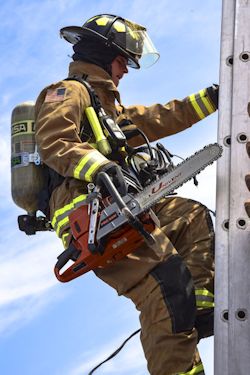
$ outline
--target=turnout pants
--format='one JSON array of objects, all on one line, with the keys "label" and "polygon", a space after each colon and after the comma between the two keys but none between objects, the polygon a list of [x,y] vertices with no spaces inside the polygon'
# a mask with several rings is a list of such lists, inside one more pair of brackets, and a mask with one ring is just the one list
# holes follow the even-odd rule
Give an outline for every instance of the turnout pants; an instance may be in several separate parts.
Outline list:
[{"label": "turnout pants", "polygon": [[163,200],[155,207],[155,211],[160,221],[161,229],[157,228],[153,233],[156,239],[156,244],[151,247],[144,246],[110,267],[96,270],[97,276],[117,290],[118,294],[130,298],[140,312],[141,332],[141,340],[148,366],[149,374],[154,375],[200,375],[205,374],[197,348],[197,344],[200,338],[213,334],[213,305],[214,253],[214,234],[212,222],[208,209],[203,205],[195,201],[178,197],[170,197]]}]

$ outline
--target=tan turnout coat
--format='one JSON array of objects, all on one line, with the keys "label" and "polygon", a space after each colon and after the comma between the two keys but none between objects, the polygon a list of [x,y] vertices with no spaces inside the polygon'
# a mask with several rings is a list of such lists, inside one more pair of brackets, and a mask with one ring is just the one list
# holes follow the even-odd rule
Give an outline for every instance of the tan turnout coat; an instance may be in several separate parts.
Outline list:
[{"label": "tan turnout coat", "polygon": [[[69,225],[68,214],[75,208],[82,204],[86,198],[86,184],[91,181],[102,165],[110,161],[88,142],[82,142],[79,135],[82,123],[86,121],[85,108],[91,105],[89,94],[84,86],[79,82],[70,80],[57,82],[45,88],[40,94],[36,103],[36,139],[43,162],[66,178],[64,182],[54,190],[50,200],[50,212],[52,224],[58,236],[62,238],[66,247],[68,243],[68,229]],[[122,118],[128,118],[148,136],[150,142],[181,131],[189,127],[215,110],[214,106],[204,91],[202,95],[188,97],[183,100],[173,100],[166,104],[155,104],[150,106],[136,105],[125,107],[121,105],[119,92],[107,72],[95,65],[79,61],[70,63],[69,76],[76,75],[80,77],[87,75],[87,80],[97,93],[106,112],[119,122]],[[134,140],[132,145],[138,145],[139,138]]]}]

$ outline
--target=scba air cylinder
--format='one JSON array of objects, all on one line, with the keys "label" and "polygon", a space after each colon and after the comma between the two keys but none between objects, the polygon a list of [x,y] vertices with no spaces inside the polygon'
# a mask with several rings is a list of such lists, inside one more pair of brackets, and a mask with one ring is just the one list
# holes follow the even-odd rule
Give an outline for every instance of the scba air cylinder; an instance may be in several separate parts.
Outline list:
[{"label": "scba air cylinder", "polygon": [[43,186],[43,179],[42,168],[40,162],[40,158],[36,148],[35,138],[34,107],[34,102],[25,102],[13,108],[11,122],[11,186],[12,198],[17,205],[27,211],[28,215],[34,215],[38,209],[38,196]]}]

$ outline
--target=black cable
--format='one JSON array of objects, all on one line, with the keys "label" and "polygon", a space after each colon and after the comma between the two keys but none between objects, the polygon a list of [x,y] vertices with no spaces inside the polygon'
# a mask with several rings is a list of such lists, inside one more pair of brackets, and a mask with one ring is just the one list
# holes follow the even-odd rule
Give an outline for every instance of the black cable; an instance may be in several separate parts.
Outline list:
[{"label": "black cable", "polygon": [[148,138],[145,134],[141,129],[137,128],[137,130],[144,139],[146,143],[147,147],[150,157],[151,161],[152,159],[153,161],[154,157],[151,144],[150,143]]},{"label": "black cable", "polygon": [[215,217],[216,217],[216,211],[211,210],[213,209],[208,209],[211,214]]},{"label": "black cable", "polygon": [[88,375],[92,375],[96,370],[97,369],[105,363],[117,355],[122,349],[129,340],[134,336],[142,330],[140,329],[138,329],[129,336],[112,354],[100,363],[88,373]]}]

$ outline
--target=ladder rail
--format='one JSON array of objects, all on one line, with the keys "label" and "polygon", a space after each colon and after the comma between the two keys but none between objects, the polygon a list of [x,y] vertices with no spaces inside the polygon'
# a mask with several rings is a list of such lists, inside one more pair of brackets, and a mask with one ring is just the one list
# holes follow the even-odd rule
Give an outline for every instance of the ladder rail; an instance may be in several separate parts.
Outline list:
[{"label": "ladder rail", "polygon": [[250,164],[245,145],[250,142],[250,120],[248,112],[248,101],[250,101],[250,37],[249,33],[250,15],[250,2],[246,0],[223,0],[221,43],[220,88],[218,142],[224,146],[223,155],[217,164],[216,230],[215,263],[216,272],[215,277],[215,324],[214,359],[214,375],[226,374],[231,375],[248,373],[250,366],[250,327],[249,323],[250,313],[250,224],[248,215],[245,208],[245,204],[249,195],[249,191],[245,183],[245,176],[249,174]]},{"label": "ladder rail", "polygon": [[232,131],[231,154],[230,200],[229,252],[229,341],[230,375],[235,374],[244,374],[249,373],[250,363],[250,326],[249,322],[250,314],[250,223],[249,218],[245,209],[245,202],[249,196],[249,192],[245,182],[245,177],[248,173],[250,169],[250,165],[246,150],[246,143],[250,138],[250,120],[248,112],[248,103],[250,100],[250,37],[249,33],[250,15],[250,5],[249,1],[243,0],[236,0],[235,19],[234,52],[232,106]]},{"label": "ladder rail", "polygon": [[232,89],[233,44],[235,12],[235,1],[229,0],[224,0],[222,10],[221,43],[220,68],[220,86],[218,136],[218,141],[223,147],[223,154],[217,163],[216,210],[216,222],[215,253],[215,315],[214,360],[214,375],[228,374],[228,277],[228,272],[229,224],[229,203],[230,199],[229,195],[230,177],[231,143],[231,121],[232,105],[231,97]]}]

